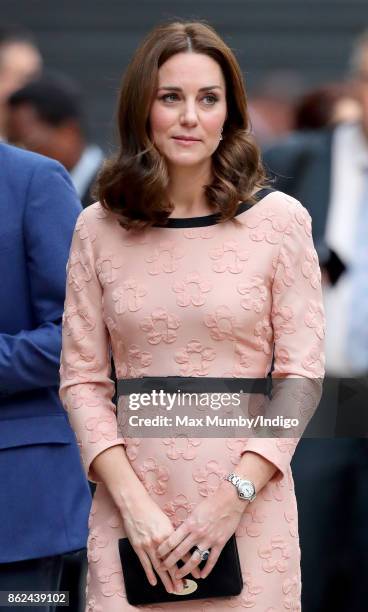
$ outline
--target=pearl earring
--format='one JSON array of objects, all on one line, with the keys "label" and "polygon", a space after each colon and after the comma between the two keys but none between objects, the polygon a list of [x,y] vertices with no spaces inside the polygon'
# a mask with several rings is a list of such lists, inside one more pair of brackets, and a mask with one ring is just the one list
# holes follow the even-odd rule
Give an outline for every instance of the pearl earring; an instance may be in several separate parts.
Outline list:
[{"label": "pearl earring", "polygon": [[223,128],[221,128],[220,139],[220,141],[223,140]]}]

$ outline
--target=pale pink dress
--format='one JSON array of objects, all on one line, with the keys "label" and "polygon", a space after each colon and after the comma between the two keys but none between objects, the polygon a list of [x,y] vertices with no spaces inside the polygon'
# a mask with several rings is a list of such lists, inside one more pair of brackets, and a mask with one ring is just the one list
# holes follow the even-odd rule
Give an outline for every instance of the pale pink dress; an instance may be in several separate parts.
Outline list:
[{"label": "pale pink dress", "polygon": [[[275,464],[278,472],[247,508],[236,533],[244,581],[243,591],[239,597],[156,605],[148,609],[167,611],[185,610],[206,612],[249,609],[259,612],[300,611],[301,576],[296,503],[290,463],[297,439],[245,438],[242,430],[237,438],[199,438],[175,440],[154,438],[122,439],[118,431],[117,420],[112,402],[113,385],[109,377],[111,344],[118,378],[181,376],[258,378],[266,376],[271,366],[273,342],[275,346],[275,376],[322,378],[324,373],[323,341],[324,323],[319,267],[311,236],[311,217],[300,203],[280,192],[271,192],[249,209],[237,215],[241,226],[235,228],[232,222],[198,227],[194,218],[192,227],[153,227],[141,234],[132,235],[97,203],[82,212],[77,223],[70,254],[64,321],[61,378],[61,396],[78,439],[85,468],[91,479],[90,463],[107,447],[126,443],[126,452],[133,468],[155,501],[178,527],[196,504],[213,493],[224,475],[235,468],[244,449],[254,451]],[[103,484],[98,483],[92,506],[88,547],[89,564],[86,611],[91,612],[120,612],[139,609],[129,605],[126,599],[117,543],[125,534],[121,518]]]}]

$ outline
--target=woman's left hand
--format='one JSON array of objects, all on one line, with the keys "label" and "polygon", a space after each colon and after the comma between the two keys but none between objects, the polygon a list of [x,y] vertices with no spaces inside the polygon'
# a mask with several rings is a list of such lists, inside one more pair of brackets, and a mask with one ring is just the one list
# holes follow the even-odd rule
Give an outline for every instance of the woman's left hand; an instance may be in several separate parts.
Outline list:
[{"label": "woman's left hand", "polygon": [[[215,493],[198,504],[184,523],[171,534],[157,549],[157,554],[162,560],[162,568],[167,570],[173,569],[177,561],[185,556],[193,546],[197,546],[200,550],[210,549],[210,555],[200,574],[200,578],[206,578],[212,570],[225,544],[237,529],[242,515],[249,502],[239,499],[235,488],[231,483],[224,481]],[[194,550],[186,564],[175,572],[178,579],[184,577],[202,562],[198,552]]]}]

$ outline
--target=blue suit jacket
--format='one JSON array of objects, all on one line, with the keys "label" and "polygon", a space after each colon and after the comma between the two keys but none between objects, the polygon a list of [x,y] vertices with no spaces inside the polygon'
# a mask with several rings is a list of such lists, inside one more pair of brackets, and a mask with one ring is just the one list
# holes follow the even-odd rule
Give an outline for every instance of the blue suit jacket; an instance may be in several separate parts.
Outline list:
[{"label": "blue suit jacket", "polygon": [[83,548],[86,544],[90,494],[81,464],[78,446],[65,412],[58,398],[59,368],[61,345],[61,322],[65,291],[65,271],[73,229],[81,207],[67,173],[60,164],[38,155],[0,143],[0,563],[53,555]]}]

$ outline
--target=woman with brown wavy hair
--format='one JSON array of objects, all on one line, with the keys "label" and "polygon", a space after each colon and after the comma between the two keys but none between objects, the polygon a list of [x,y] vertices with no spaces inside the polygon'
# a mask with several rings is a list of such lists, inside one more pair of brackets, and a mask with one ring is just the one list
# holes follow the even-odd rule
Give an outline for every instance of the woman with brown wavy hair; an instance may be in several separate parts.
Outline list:
[{"label": "woman with brown wavy hair", "polygon": [[[193,433],[173,437],[165,426],[148,437],[143,427],[130,437],[123,436],[119,402],[117,413],[111,400],[114,390],[110,375],[110,347],[123,396],[141,389],[150,391],[149,415],[159,414],[153,392],[176,384],[175,391],[189,389],[202,393],[204,384],[231,382],[238,392],[248,379],[264,379],[273,367],[272,377],[321,377],[323,373],[323,313],[318,262],[312,242],[309,215],[298,201],[267,188],[259,151],[251,136],[244,84],[234,54],[212,28],[202,23],[177,22],[155,28],[136,52],[126,72],[121,89],[118,118],[120,145],[118,153],[104,168],[98,184],[99,202],[84,210],[77,223],[68,266],[68,282],[65,306],[60,394],[80,443],[82,456],[89,478],[97,483],[90,520],[87,611],[110,612],[139,609],[127,601],[118,545],[119,539],[128,538],[150,583],[168,593],[186,593],[189,572],[194,590],[209,581],[225,545],[235,533],[244,585],[239,595],[219,598],[209,589],[205,599],[185,601],[185,594],[151,608],[159,610],[241,610],[249,607],[261,612],[300,608],[300,578],[297,515],[290,460],[298,439],[246,437],[246,429],[210,435]],[[225,573],[236,572],[236,566],[229,566]],[[228,406],[229,393],[220,399]]]}]

